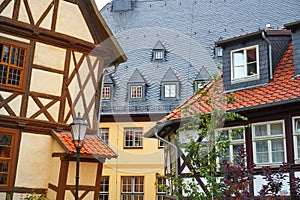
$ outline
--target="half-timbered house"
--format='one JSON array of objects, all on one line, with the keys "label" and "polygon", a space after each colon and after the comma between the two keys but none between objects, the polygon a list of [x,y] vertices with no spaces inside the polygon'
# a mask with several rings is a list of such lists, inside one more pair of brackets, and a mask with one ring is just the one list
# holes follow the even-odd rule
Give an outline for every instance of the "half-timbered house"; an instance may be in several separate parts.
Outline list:
[{"label": "half-timbered house", "polygon": [[98,199],[102,166],[106,158],[113,158],[117,156],[101,139],[94,137],[99,125],[99,97],[102,79],[102,72],[105,67],[112,66],[125,61],[126,57],[99,13],[93,0],[45,0],[41,1],[17,0],[0,0],[0,199],[18,199],[28,193],[46,193],[50,199],[74,199],[75,179],[75,151],[68,125],[79,111],[88,124],[88,133],[85,146],[81,151],[81,164],[79,192],[80,199]]},{"label": "half-timbered house", "polygon": [[[215,44],[223,48],[223,68],[222,76],[223,88],[221,92],[225,96],[232,98],[226,106],[225,111],[235,112],[247,117],[247,121],[225,122],[224,126],[217,127],[216,131],[220,130],[228,133],[233,130],[243,130],[237,139],[231,139],[226,157],[233,159],[236,154],[238,147],[245,147],[247,156],[247,164],[256,163],[254,170],[255,178],[251,185],[251,194],[258,195],[264,181],[261,175],[263,166],[270,166],[274,169],[278,169],[283,162],[290,163],[290,170],[282,191],[285,195],[290,193],[289,183],[292,177],[300,176],[300,167],[299,162],[300,154],[299,150],[300,98],[300,92],[299,88],[300,82],[299,74],[300,64],[300,47],[300,21],[284,25],[286,29],[277,30],[268,29],[220,41]],[[195,178],[201,187],[205,189],[204,179],[196,173],[191,164],[187,161],[185,151],[178,146],[175,138],[185,141],[185,134],[177,130],[192,117],[194,112],[210,113],[213,105],[205,98],[213,89],[212,82],[204,86],[199,93],[193,95],[163,119],[148,133],[147,138],[156,136],[174,144],[165,149],[165,174],[173,175],[175,169],[181,177]],[[178,157],[173,153],[177,150]]]}]

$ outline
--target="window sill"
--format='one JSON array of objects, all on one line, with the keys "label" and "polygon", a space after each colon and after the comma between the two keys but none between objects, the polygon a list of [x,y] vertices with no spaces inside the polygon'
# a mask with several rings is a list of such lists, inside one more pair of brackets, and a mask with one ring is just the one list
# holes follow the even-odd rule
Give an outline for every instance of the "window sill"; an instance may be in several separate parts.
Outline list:
[{"label": "window sill", "polygon": [[142,145],[141,147],[123,147],[123,149],[143,149]]},{"label": "window sill", "polygon": [[252,76],[236,79],[231,79],[231,84],[234,84],[243,82],[247,82],[257,80],[259,80],[259,75],[254,75],[256,76]]}]

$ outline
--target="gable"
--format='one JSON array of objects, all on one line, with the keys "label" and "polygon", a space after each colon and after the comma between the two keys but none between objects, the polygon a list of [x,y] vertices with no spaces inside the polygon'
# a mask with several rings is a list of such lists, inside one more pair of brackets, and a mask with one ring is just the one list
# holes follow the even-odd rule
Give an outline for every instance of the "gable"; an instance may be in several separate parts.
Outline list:
[{"label": "gable", "polygon": [[165,82],[177,82],[178,80],[178,79],[171,68],[169,68],[164,77],[162,81]]},{"label": "gable", "polygon": [[129,81],[129,83],[145,83],[145,81],[139,71],[136,69],[131,77]]}]

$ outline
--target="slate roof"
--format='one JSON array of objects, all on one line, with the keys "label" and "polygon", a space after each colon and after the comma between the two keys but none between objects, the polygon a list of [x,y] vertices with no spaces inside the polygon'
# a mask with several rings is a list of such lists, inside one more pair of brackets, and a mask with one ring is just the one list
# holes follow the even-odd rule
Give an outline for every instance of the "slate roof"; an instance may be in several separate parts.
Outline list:
[{"label": "slate roof", "polygon": [[[234,98],[233,102],[227,104],[225,109],[229,111],[234,111],[234,112],[243,110],[259,108],[293,102],[300,100],[300,77],[295,77],[293,58],[293,48],[291,43],[282,58],[280,62],[277,66],[272,80],[267,85],[259,86],[249,89],[242,89],[233,93]],[[211,110],[211,105],[206,102],[207,97],[208,93],[206,94],[207,91],[211,91],[213,87],[213,83],[209,82],[203,89],[199,94],[195,94],[191,96],[188,100],[178,107],[168,115],[159,122],[165,122],[169,120],[173,120],[185,117],[187,114],[183,112],[184,108],[189,108],[189,114],[192,115],[194,111],[198,111],[204,113],[209,113]],[[223,94],[228,97],[233,94]]]},{"label": "slate roof", "polygon": [[[87,135],[85,138],[85,142],[83,147],[80,152],[81,154],[95,157],[108,158],[116,158],[117,154],[107,145],[98,137],[92,136]],[[76,150],[72,141],[72,136],[70,132],[55,132],[53,131],[54,138],[59,142],[69,155],[70,154],[75,154]]]},{"label": "slate roof", "polygon": [[[155,1],[148,1],[137,0],[133,1],[130,9],[124,9],[127,11],[112,11],[113,2],[108,4],[100,11],[128,57],[128,61],[119,65],[118,71],[111,77],[115,84],[113,97],[110,102],[102,102],[102,115],[109,114],[128,113],[132,114],[169,113],[179,105],[193,94],[194,81],[204,65],[210,76],[219,72],[215,64],[221,61],[223,57],[214,57],[214,49],[216,41],[223,40],[258,31],[265,28],[266,24],[271,24],[272,27],[276,29],[289,22],[299,20],[299,0],[282,1],[280,0],[265,1],[257,0],[240,0],[220,1],[216,0],[206,1],[195,0]],[[170,67],[180,82],[180,92],[178,100],[168,101],[161,99],[161,83],[165,75]],[[147,84],[145,100],[140,101],[128,101],[127,93],[128,91],[127,83],[137,68]],[[167,51],[166,56],[166,61],[158,62],[152,61],[152,50],[159,41]],[[130,110],[130,108],[138,108],[135,110]]]}]

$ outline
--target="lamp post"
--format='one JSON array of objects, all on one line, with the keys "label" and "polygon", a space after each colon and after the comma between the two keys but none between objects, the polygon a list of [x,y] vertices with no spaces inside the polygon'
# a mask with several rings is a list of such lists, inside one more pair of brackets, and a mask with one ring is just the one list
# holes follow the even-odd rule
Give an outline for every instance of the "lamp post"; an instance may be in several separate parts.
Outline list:
[{"label": "lamp post", "polygon": [[75,200],[78,200],[79,175],[80,159],[80,151],[84,144],[84,139],[86,134],[87,124],[81,117],[79,112],[78,115],[72,123],[70,124],[71,130],[74,146],[75,146],[77,155],[76,156],[76,179],[75,196]]}]

